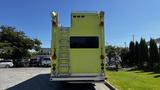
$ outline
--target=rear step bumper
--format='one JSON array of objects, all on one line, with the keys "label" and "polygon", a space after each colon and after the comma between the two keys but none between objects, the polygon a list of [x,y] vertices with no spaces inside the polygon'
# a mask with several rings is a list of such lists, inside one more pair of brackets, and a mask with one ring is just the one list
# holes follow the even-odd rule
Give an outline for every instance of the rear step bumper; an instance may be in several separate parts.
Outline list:
[{"label": "rear step bumper", "polygon": [[52,77],[51,76],[50,81],[60,81],[73,82],[104,82],[105,78],[104,76],[85,76],[87,77],[83,76],[84,77],[80,76],[75,76],[77,77],[73,76],[69,76],[71,77]]}]

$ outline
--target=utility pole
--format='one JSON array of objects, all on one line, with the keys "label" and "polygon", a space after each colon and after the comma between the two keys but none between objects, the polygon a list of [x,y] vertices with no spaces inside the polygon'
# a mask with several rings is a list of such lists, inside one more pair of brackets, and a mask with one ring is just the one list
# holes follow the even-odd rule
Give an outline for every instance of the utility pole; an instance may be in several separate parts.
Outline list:
[{"label": "utility pole", "polygon": [[134,41],[134,33],[132,37],[133,37],[133,43]]},{"label": "utility pole", "polygon": [[108,42],[106,42],[106,45],[108,45]]},{"label": "utility pole", "polygon": [[124,42],[125,47],[126,49],[126,42]]}]

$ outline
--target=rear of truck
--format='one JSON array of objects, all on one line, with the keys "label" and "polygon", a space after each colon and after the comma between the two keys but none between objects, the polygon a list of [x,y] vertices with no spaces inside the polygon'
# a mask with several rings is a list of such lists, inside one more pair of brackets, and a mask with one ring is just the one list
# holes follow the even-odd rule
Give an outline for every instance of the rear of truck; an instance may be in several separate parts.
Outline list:
[{"label": "rear of truck", "polygon": [[57,13],[52,13],[52,56],[51,75],[51,81],[57,81],[78,82],[103,82],[105,79],[105,55],[104,34],[104,12],[73,12],[71,15],[71,26],[70,28],[66,27],[59,27],[58,24],[58,17]]}]

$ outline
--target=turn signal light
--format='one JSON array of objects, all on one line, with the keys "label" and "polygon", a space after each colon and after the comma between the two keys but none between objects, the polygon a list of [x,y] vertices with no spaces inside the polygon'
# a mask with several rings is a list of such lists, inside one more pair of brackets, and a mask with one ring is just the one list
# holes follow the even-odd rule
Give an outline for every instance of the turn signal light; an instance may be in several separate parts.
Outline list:
[{"label": "turn signal light", "polygon": [[104,59],[105,58],[103,54],[102,56],[101,54],[100,59]]},{"label": "turn signal light", "polygon": [[53,71],[57,70],[55,69],[57,68],[53,67]]},{"label": "turn signal light", "polygon": [[104,63],[101,63],[101,66],[104,66]]},{"label": "turn signal light", "polygon": [[102,70],[104,70],[104,67],[101,67]]}]

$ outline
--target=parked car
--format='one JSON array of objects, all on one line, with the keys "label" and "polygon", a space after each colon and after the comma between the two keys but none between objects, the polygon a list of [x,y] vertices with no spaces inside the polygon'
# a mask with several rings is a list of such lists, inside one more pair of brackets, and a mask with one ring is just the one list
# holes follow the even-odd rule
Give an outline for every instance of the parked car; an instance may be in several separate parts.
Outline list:
[{"label": "parked car", "polygon": [[18,67],[28,67],[29,65],[29,60],[25,59],[16,59],[15,66]]},{"label": "parked car", "polygon": [[41,66],[51,66],[51,59],[49,58],[43,58],[43,60],[41,60]]},{"label": "parked car", "polygon": [[121,69],[121,61],[122,61],[120,56],[119,55],[115,55],[117,56],[111,57],[111,59],[109,59],[107,63],[107,67],[105,68],[112,70],[116,70],[117,72],[120,67]]},{"label": "parked car", "polygon": [[34,67],[38,67],[40,63],[39,60],[38,61],[35,57],[34,59],[30,59],[29,66]]},{"label": "parked car", "polygon": [[2,67],[9,68],[14,66],[14,65],[12,61],[13,60],[1,60],[0,63],[0,67]]}]

